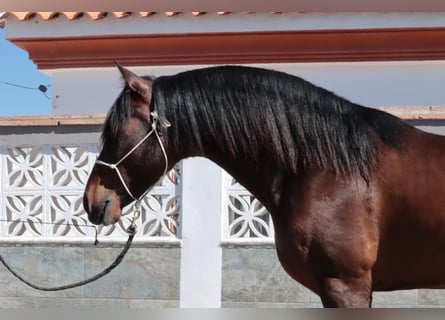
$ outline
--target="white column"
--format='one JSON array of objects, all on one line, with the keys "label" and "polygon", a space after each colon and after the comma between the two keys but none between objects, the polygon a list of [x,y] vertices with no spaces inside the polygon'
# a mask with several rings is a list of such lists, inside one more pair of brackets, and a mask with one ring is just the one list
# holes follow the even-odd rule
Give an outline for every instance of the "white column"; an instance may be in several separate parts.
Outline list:
[{"label": "white column", "polygon": [[203,158],[184,159],[182,166],[182,243],[181,258],[180,299],[180,307],[190,308],[203,307],[221,307],[221,273],[222,263],[221,232],[222,170],[215,164]]}]

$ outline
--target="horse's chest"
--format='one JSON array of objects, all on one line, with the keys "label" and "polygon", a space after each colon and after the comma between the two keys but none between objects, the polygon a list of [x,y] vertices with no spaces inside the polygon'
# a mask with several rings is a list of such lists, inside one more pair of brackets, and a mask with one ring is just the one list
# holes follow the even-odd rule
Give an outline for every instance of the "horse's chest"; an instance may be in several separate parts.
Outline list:
[{"label": "horse's chest", "polygon": [[278,233],[275,240],[278,258],[283,268],[292,278],[313,291],[317,293],[318,291],[318,287],[312,273],[308,259],[310,253],[308,243],[303,234],[289,234]]}]

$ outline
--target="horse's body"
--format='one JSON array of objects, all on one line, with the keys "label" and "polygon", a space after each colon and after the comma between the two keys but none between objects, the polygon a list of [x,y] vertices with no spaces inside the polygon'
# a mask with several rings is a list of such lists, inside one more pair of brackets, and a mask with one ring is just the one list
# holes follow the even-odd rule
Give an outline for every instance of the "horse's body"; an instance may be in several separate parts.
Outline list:
[{"label": "horse's body", "polygon": [[[171,128],[159,128],[170,168],[185,157],[204,156],[214,161],[229,172],[264,204],[273,217],[278,257],[285,270],[295,279],[319,295],[325,306],[356,307],[370,307],[373,290],[391,290],[415,288],[441,288],[445,286],[445,182],[445,138],[419,131],[389,114],[359,106],[298,78],[273,71],[239,67],[209,68],[156,79],[142,78],[120,67],[127,85],[108,115],[103,134],[104,147],[98,158],[113,164],[144,137],[154,120],[149,113],[155,111],[172,123]],[[104,166],[96,165],[93,169],[85,193],[85,208],[94,223],[114,223],[120,218],[121,208],[133,201],[117,176]],[[161,177],[165,161],[159,143],[153,138],[146,141],[118,166],[124,181],[133,194],[140,195]]]}]

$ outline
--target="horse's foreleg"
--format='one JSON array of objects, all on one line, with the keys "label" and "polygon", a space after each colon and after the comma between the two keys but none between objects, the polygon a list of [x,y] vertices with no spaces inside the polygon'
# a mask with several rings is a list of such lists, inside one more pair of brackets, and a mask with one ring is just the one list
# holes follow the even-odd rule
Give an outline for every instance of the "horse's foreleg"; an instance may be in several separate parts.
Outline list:
[{"label": "horse's foreleg", "polygon": [[358,278],[347,278],[343,279],[333,278],[325,278],[321,280],[320,287],[320,297],[324,307],[351,308],[370,308],[372,302],[371,279],[370,272],[369,272]]}]

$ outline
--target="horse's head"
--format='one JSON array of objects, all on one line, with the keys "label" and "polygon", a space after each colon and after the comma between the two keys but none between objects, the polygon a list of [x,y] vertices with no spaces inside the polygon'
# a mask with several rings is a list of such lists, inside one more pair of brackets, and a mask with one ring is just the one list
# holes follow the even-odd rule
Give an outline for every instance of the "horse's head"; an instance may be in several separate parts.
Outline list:
[{"label": "horse's head", "polygon": [[107,116],[102,135],[102,149],[94,166],[87,183],[84,196],[84,207],[91,223],[106,225],[117,222],[121,216],[122,208],[134,200],[138,199],[167,171],[168,161],[164,146],[158,131],[161,122],[153,110],[152,101],[152,87],[153,81],[147,77],[140,77],[128,70],[118,65],[120,71],[125,81],[125,87],[113,105]]}]

